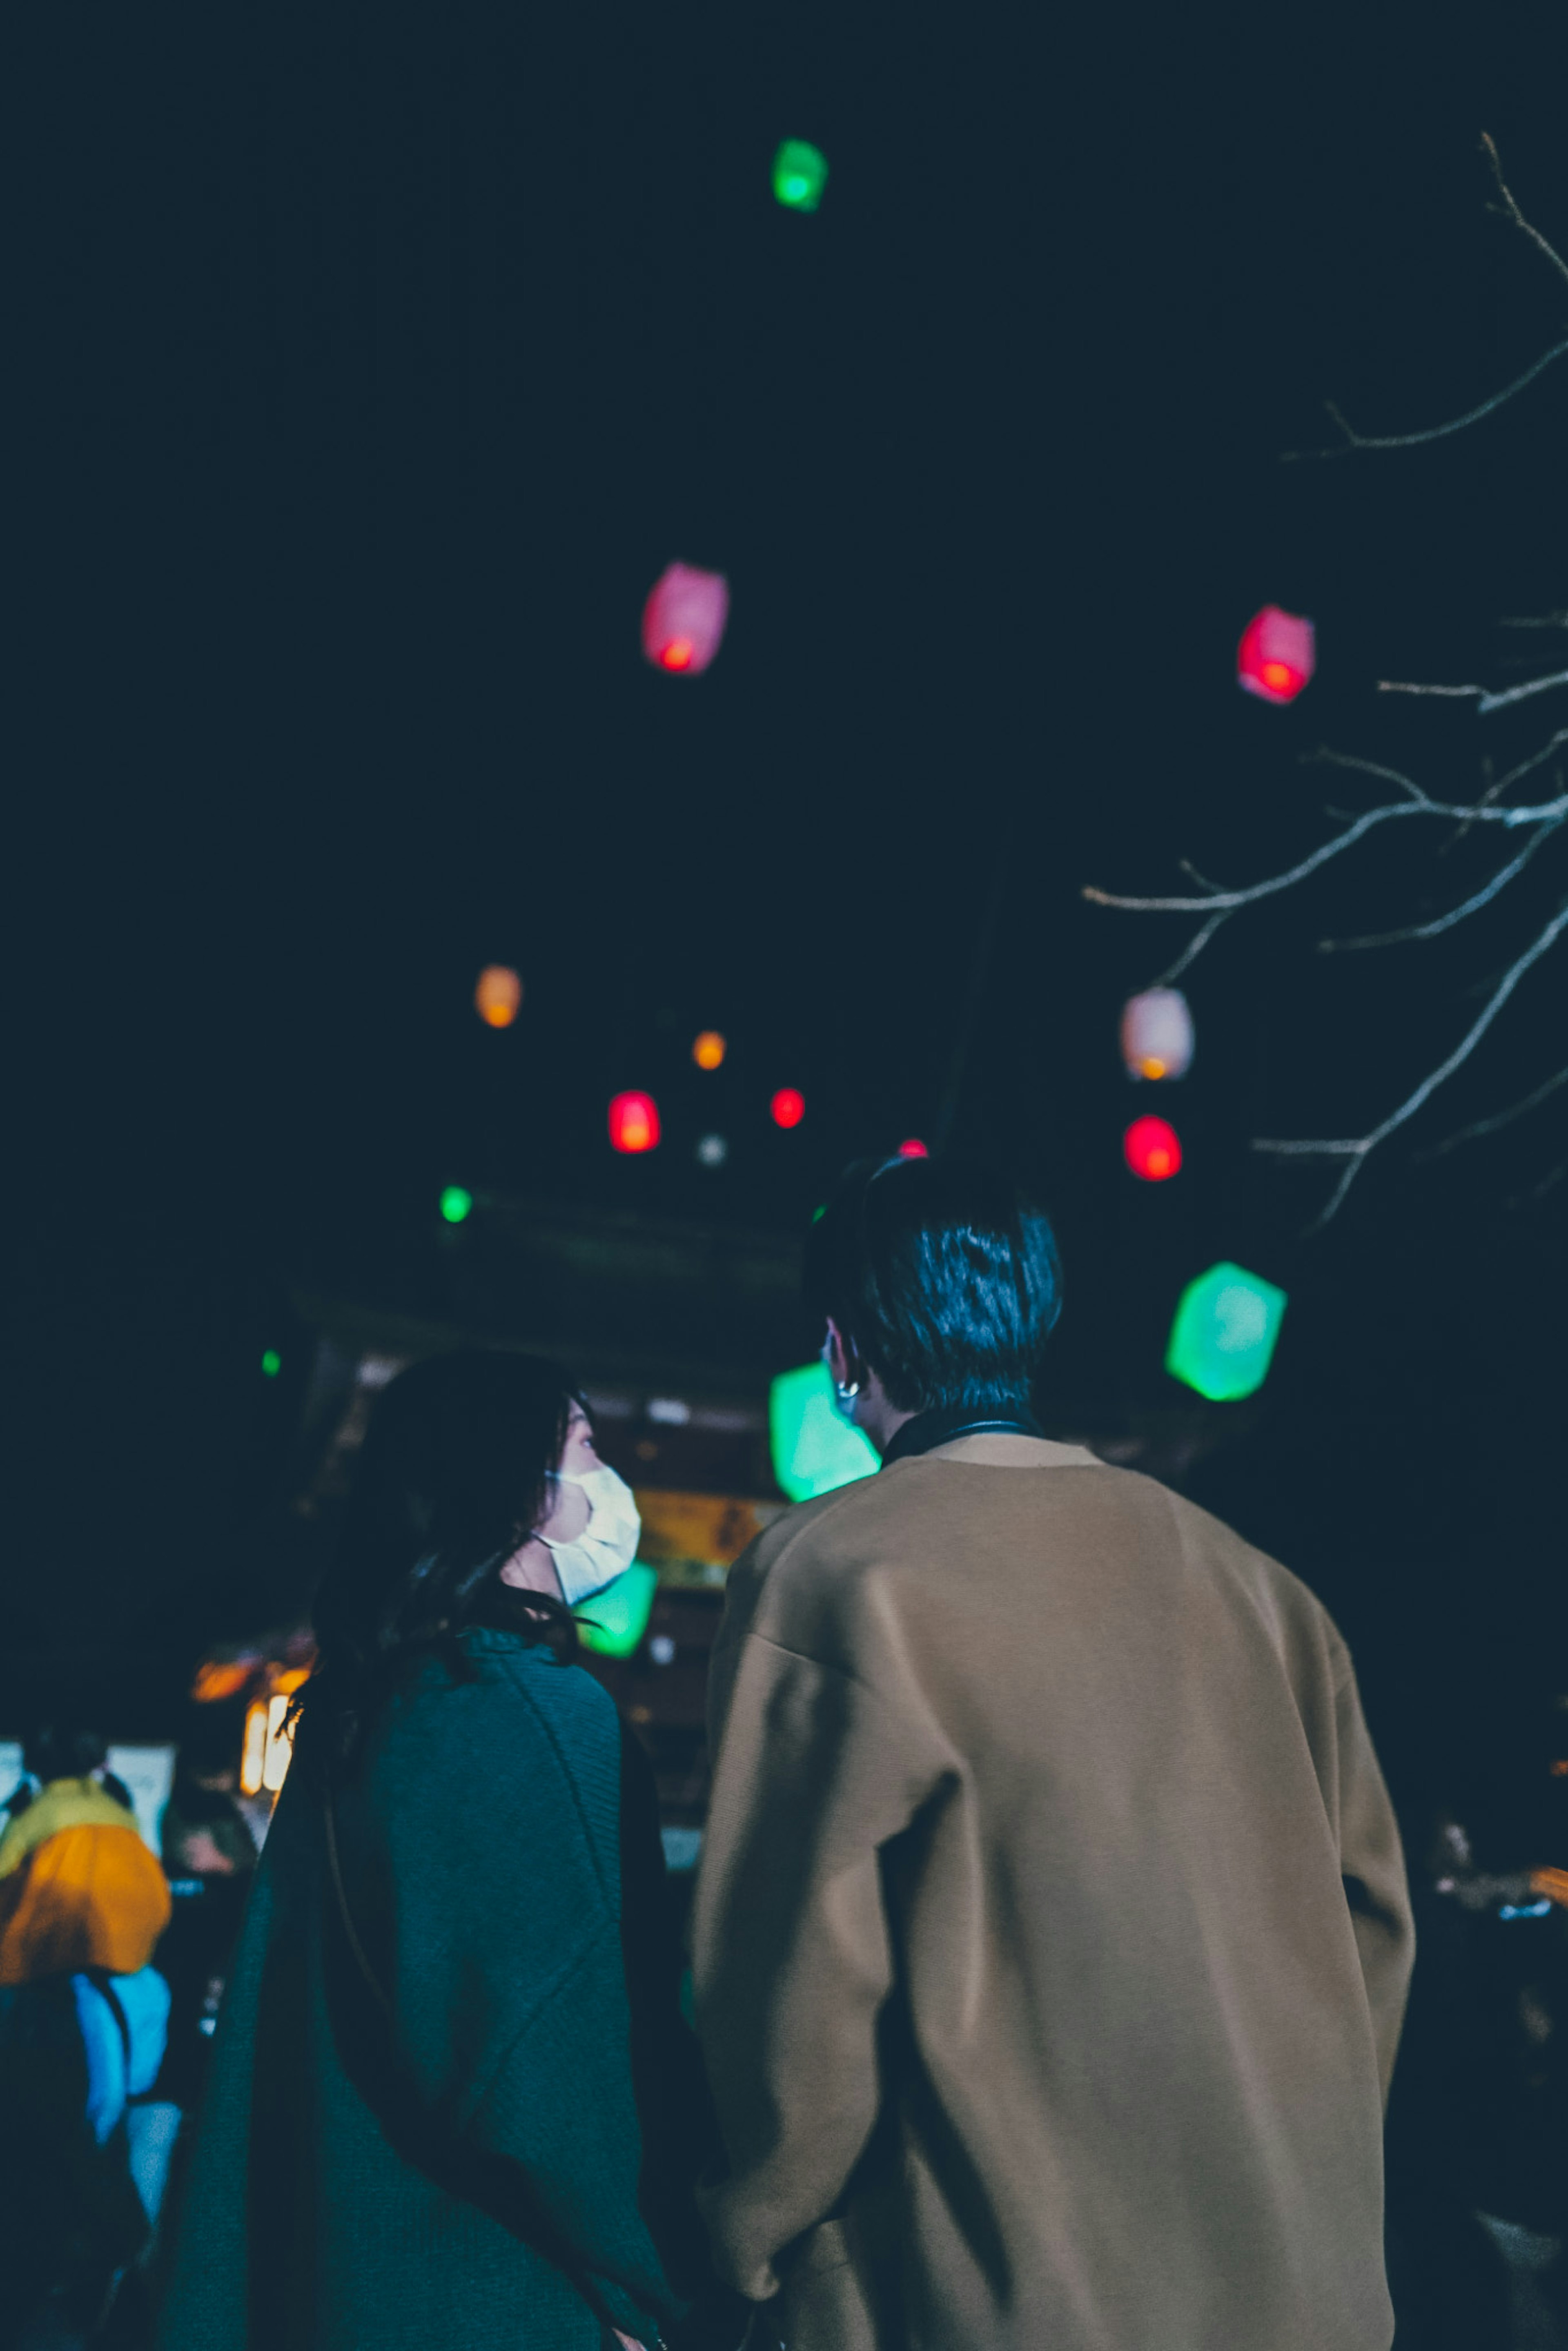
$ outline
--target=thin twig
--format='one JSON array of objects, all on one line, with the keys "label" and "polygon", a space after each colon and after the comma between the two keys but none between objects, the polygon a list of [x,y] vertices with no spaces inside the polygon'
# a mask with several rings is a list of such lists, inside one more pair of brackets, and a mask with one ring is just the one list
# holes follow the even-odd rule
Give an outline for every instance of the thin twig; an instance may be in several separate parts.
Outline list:
[{"label": "thin twig", "polygon": [[1503,976],[1479,1016],[1449,1056],[1423,1080],[1407,1099],[1364,1138],[1329,1141],[1255,1139],[1252,1148],[1278,1155],[1345,1157],[1346,1169],[1312,1229],[1322,1229],[1338,1210],[1370,1153],[1412,1118],[1466,1061],[1530,968],[1551,950],[1568,924],[1568,906],[1566,903]]},{"label": "thin twig", "polygon": [[1526,218],[1503,178],[1496,144],[1490,134],[1482,132],[1481,143],[1490,162],[1498,191],[1507,216],[1539,250],[1564,280],[1568,283],[1568,264],[1551,244]]},{"label": "thin twig", "polygon": [[1460,905],[1430,921],[1381,934],[1344,939],[1324,939],[1318,942],[1319,952],[1328,954],[1423,940],[1440,935],[1484,907],[1500,893],[1525,866],[1540,846],[1558,827],[1546,824],[1532,835],[1520,853]]},{"label": "thin twig", "polygon": [[1469,411],[1436,426],[1411,433],[1388,435],[1366,435],[1354,429],[1335,402],[1325,400],[1324,408],[1345,437],[1343,445],[1334,448],[1282,452],[1281,462],[1304,462],[1338,457],[1360,452],[1406,448],[1430,443],[1469,428],[1505,405],[1546,369],[1568,352],[1568,339],[1563,340],[1540,357],[1518,378]]},{"label": "thin twig", "polygon": [[1568,1067],[1564,1067],[1520,1101],[1502,1111],[1466,1125],[1435,1145],[1417,1155],[1419,1161],[1428,1162],[1443,1156],[1468,1141],[1479,1139],[1500,1130],[1542,1104],[1568,1081]]},{"label": "thin twig", "polygon": [[1242,889],[1209,893],[1200,897],[1177,896],[1137,897],[1109,893],[1086,884],[1080,893],[1088,902],[1117,909],[1140,912],[1177,912],[1207,914],[1232,911],[1293,887],[1383,823],[1414,817],[1434,817],[1452,821],[1491,821],[1513,830],[1527,824],[1552,824],[1568,815],[1568,792],[1553,801],[1523,807],[1455,805],[1426,799],[1382,805],[1364,813],[1355,822],[1286,872]]},{"label": "thin twig", "polygon": [[1228,918],[1229,909],[1217,914],[1202,926],[1176,958],[1151,985],[1157,987],[1169,986],[1186,972]]},{"label": "thin twig", "polygon": [[1395,783],[1418,803],[1427,803],[1430,798],[1421,786],[1401,771],[1360,757],[1340,753],[1322,745],[1312,751],[1302,755],[1302,765],[1330,765],[1373,776]]}]

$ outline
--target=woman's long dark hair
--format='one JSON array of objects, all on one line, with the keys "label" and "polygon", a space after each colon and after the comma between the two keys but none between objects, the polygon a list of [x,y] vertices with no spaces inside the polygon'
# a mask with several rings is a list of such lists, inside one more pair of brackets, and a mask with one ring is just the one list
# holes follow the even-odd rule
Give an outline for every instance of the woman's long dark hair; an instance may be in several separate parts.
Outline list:
[{"label": "woman's long dark hair", "polygon": [[561,1366],[517,1353],[465,1350],[426,1360],[390,1384],[373,1409],[336,1556],[319,1590],[313,1614],[319,1662],[298,1703],[307,1731],[300,1760],[351,1759],[379,1708],[413,1663],[434,1653],[459,1680],[471,1673],[458,1639],[465,1627],[483,1623],[549,1646],[564,1661],[577,1655],[576,1623],[559,1600],[503,1584],[500,1568],[549,1512],[548,1479],[559,1461],[575,1401]]}]

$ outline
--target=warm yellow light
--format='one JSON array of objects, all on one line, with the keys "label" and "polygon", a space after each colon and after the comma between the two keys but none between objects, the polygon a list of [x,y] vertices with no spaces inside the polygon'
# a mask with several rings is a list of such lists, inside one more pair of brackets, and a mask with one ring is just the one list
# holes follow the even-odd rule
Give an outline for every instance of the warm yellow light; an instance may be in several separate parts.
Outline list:
[{"label": "warm yellow light", "polygon": [[244,1687],[255,1670],[255,1660],[241,1660],[236,1662],[205,1662],[199,1668],[190,1694],[194,1702],[203,1704],[219,1702],[237,1695]]},{"label": "warm yellow light", "polygon": [[727,1041],[721,1033],[710,1030],[701,1032],[695,1040],[692,1050],[693,1059],[697,1066],[704,1071],[714,1071],[720,1067],[726,1056]]},{"label": "warm yellow light", "polygon": [[497,1029],[508,1028],[517,1018],[524,992],[518,973],[507,967],[491,966],[482,971],[476,984],[474,1000],[476,1010],[486,1024]]},{"label": "warm yellow light", "polygon": [[246,1717],[240,1775],[240,1791],[246,1795],[254,1795],[261,1792],[267,1740],[268,1711],[267,1705],[257,1701],[248,1708]]},{"label": "warm yellow light", "polygon": [[1142,1074],[1146,1080],[1161,1080],[1166,1074],[1166,1065],[1163,1060],[1153,1056],[1145,1058],[1141,1064]]},{"label": "warm yellow light", "polygon": [[291,1760],[293,1736],[284,1729],[291,1704],[288,1696],[275,1696],[268,1702],[266,1718],[264,1758],[260,1785],[275,1794],[282,1786]]},{"label": "warm yellow light", "polygon": [[311,1669],[308,1666],[275,1673],[272,1681],[273,1694],[290,1697],[306,1684],[310,1677]]}]

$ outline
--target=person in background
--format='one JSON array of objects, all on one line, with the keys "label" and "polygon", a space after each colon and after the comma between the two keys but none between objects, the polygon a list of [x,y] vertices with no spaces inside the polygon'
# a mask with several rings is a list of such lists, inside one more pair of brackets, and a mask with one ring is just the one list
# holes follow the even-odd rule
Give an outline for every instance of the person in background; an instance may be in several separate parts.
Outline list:
[{"label": "person in background", "polygon": [[387,1386],[372,1415],[338,1554],[315,1606],[319,1667],[300,1695],[296,1753],[254,1879],[173,2231],[172,2279],[160,2326],[163,2351],[425,2351],[433,2344],[574,2351],[677,2337],[733,2345],[747,2314],[713,2284],[693,2189],[714,2147],[699,2057],[678,2011],[678,1970],[650,1768],[599,1684],[575,1666],[577,1627],[565,1604],[601,1588],[632,1562],[639,1528],[630,1491],[598,1461],[589,1421],[558,1367],[514,1353],[462,1352],[421,1364]]},{"label": "person in background", "polygon": [[1382,2121],[1412,1963],[1412,1928],[1399,1838],[1341,1635],[1296,1579],[1174,1492],[1041,1435],[1030,1397],[1060,1298],[1056,1252],[1047,1219],[996,1172],[936,1157],[852,1168],[809,1235],[806,1275],[841,1407],[882,1453],[881,1472],[784,1513],[732,1569],[710,1685],[716,1770],[694,1913],[696,2016],[728,2159],[702,2194],[720,2269],[797,2351],[1387,2351],[1394,2329],[1383,2252]]},{"label": "person in background", "polygon": [[4,2351],[60,2351],[89,2339],[104,2320],[120,2278],[145,2243],[148,2221],[132,2180],[126,2121],[128,2102],[151,2086],[164,2052],[168,1989],[148,1960],[170,1912],[166,1885],[117,1782],[105,1785],[103,1740],[88,1731],[50,1726],[25,1740],[26,1802],[15,1802],[0,1847],[0,2322]]}]

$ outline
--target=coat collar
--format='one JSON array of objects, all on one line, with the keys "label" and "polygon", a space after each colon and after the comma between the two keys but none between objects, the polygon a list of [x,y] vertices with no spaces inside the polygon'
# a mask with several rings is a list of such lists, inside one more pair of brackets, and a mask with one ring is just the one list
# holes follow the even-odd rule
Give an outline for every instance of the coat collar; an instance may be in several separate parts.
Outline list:
[{"label": "coat collar", "polygon": [[935,1445],[925,1456],[904,1455],[896,1459],[884,1459],[883,1471],[896,1470],[912,1458],[950,1460],[972,1466],[1034,1469],[1104,1467],[1096,1455],[1082,1446],[1003,1430],[960,1435]]}]

